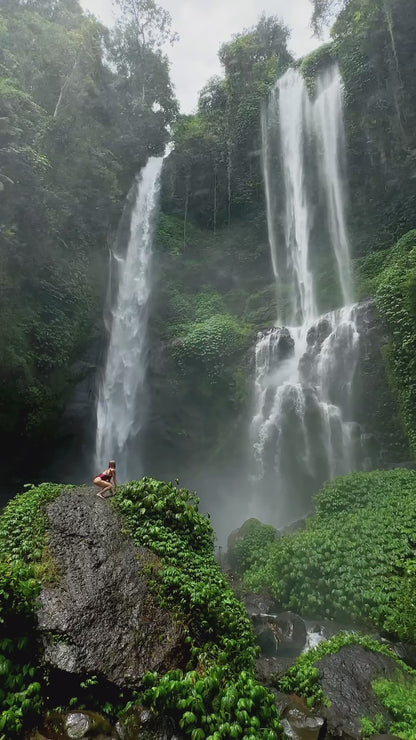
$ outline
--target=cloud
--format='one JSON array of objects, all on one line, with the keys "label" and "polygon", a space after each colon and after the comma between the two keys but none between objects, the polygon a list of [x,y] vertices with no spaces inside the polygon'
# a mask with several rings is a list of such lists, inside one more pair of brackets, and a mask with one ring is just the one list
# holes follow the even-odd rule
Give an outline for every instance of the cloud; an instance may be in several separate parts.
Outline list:
[{"label": "cloud", "polygon": [[[297,57],[307,53],[320,43],[311,37],[309,25],[312,8],[311,0],[294,0],[290,3],[285,0],[263,0],[261,5],[255,0],[176,0],[160,0],[159,4],[168,10],[172,17],[174,31],[179,33],[180,41],[165,50],[171,62],[171,75],[182,111],[186,113],[191,112],[196,106],[198,93],[210,76],[223,73],[217,56],[220,45],[230,39],[232,35],[254,25],[263,11],[268,15],[275,15],[288,25],[292,32],[289,41],[289,48]],[[111,0],[81,0],[81,4],[103,20],[106,24],[110,24],[113,18]]]}]

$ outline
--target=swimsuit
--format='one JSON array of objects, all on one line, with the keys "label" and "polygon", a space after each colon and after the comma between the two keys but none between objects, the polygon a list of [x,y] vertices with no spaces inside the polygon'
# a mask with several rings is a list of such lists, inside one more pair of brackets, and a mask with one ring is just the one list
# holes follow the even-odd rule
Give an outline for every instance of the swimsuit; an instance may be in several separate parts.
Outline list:
[{"label": "swimsuit", "polygon": [[104,473],[103,473],[98,476],[98,477],[102,479],[102,480],[106,482],[110,482],[112,479],[112,475],[108,475]]}]

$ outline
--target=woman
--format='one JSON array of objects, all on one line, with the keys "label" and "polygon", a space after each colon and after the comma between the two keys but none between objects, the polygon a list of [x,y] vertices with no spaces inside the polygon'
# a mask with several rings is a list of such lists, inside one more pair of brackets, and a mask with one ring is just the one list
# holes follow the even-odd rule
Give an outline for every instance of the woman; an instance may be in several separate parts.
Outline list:
[{"label": "woman", "polygon": [[103,494],[107,491],[112,491],[112,496],[117,492],[116,471],[116,465],[115,461],[110,461],[109,466],[104,472],[94,478],[93,483],[98,486],[102,489],[97,493],[97,496],[103,499],[106,497]]}]

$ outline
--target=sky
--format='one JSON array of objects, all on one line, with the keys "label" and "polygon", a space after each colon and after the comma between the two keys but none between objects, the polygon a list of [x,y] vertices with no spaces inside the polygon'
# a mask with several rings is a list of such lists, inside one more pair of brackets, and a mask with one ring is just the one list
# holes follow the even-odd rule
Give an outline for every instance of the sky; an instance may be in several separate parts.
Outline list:
[{"label": "sky", "polygon": [[[158,4],[170,12],[172,19],[172,29],[179,34],[180,40],[166,50],[171,63],[171,76],[182,113],[190,113],[195,110],[199,91],[212,75],[222,75],[222,69],[217,56],[218,50],[222,43],[230,40],[233,34],[240,33],[244,29],[255,25],[262,12],[277,16],[291,29],[291,36],[288,43],[289,50],[297,57],[302,56],[318,46],[322,41],[312,38],[309,23],[312,11],[312,0],[231,0],[158,0]],[[81,5],[98,17],[108,26],[113,22],[112,0],[81,0]]]}]

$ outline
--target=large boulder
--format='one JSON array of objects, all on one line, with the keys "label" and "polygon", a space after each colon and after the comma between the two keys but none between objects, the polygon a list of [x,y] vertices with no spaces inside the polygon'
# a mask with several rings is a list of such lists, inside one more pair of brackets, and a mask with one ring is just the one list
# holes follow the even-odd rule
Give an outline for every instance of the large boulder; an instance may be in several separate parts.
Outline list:
[{"label": "large boulder", "polygon": [[361,717],[374,718],[377,714],[385,717],[387,726],[393,719],[375,694],[372,688],[372,682],[377,678],[381,677],[385,678],[396,677],[398,673],[398,664],[396,660],[378,652],[369,650],[359,645],[349,645],[342,648],[339,652],[325,656],[316,664],[320,672],[320,681],[324,694],[330,701],[330,706],[323,709],[322,714],[326,717],[329,736],[341,737],[345,740],[359,740],[361,736]]},{"label": "large boulder", "polygon": [[277,615],[265,614],[251,614],[252,624],[263,656],[269,657],[280,656],[294,657],[299,655],[305,646],[307,638],[307,631],[306,626],[303,620],[299,615],[288,611]]},{"label": "large boulder", "polygon": [[163,673],[173,668],[184,667],[188,659],[183,628],[169,611],[160,607],[156,596],[149,585],[149,576],[160,567],[160,560],[146,548],[137,548],[126,532],[123,523],[109,503],[98,498],[93,488],[66,489],[54,502],[47,506],[47,530],[50,554],[56,568],[54,583],[44,586],[41,592],[38,622],[46,662],[61,673],[60,681],[71,674],[94,675],[119,688],[138,688],[144,674],[148,670]]}]

